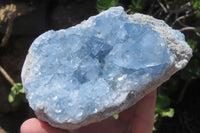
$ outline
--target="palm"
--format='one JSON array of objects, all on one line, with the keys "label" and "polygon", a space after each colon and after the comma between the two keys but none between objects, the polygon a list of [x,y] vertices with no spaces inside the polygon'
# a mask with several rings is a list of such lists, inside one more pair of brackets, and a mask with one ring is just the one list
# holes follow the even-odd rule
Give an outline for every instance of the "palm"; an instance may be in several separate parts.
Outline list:
[{"label": "palm", "polygon": [[[146,96],[135,105],[132,107],[126,110],[121,113],[119,119],[116,120],[112,117],[109,118],[100,122],[92,124],[70,132],[71,133],[94,133],[92,132],[99,133],[147,133],[151,133],[152,131],[153,124],[154,118],[154,112],[156,96],[156,91],[152,92]],[[50,133],[69,133],[69,132],[54,128],[50,126],[46,123],[34,118],[33,118],[24,122],[21,127],[21,133],[33,133],[37,132]]]}]

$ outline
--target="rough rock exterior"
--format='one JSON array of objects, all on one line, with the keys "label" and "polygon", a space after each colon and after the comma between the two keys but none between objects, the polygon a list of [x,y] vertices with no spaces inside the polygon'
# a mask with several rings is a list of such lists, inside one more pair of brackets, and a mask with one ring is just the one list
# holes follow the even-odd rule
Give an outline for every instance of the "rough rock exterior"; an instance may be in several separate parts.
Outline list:
[{"label": "rough rock exterior", "polygon": [[127,15],[124,11],[122,7],[114,7],[97,15],[92,17],[78,25],[70,28],[57,31],[48,31],[41,35],[32,43],[25,61],[22,72],[22,80],[29,103],[39,119],[46,121],[53,126],[64,129],[75,129],[88,124],[102,120],[127,108],[135,104],[137,101],[169,79],[172,74],[186,66],[192,55],[192,51],[185,41],[183,34],[176,30],[171,29],[165,22],[146,15],[141,14]]}]

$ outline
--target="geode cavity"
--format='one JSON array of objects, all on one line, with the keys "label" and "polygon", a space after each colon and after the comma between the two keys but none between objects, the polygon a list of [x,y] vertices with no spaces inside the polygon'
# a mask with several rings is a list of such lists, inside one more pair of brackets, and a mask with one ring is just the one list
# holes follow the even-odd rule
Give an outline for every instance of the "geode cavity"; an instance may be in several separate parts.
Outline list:
[{"label": "geode cavity", "polygon": [[192,51],[185,41],[183,34],[176,30],[172,29],[162,21],[158,20],[146,15],[139,14],[131,15],[127,15],[124,11],[122,7],[114,7],[90,18],[75,26],[57,31],[50,30],[41,35],[32,43],[25,61],[22,72],[22,81],[30,106],[35,112],[38,118],[47,122],[53,126],[65,129],[74,129],[104,119],[129,107],[134,104],[145,95],[160,85],[165,81],[173,74],[185,66],[192,55]]}]

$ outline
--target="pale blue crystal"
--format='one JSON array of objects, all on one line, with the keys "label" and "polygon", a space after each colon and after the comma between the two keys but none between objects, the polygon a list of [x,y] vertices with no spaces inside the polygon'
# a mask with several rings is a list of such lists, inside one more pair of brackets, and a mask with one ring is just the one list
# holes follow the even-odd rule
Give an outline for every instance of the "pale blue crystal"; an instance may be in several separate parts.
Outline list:
[{"label": "pale blue crystal", "polygon": [[[88,116],[99,112],[103,112],[106,108],[113,106],[117,106],[124,102],[130,91],[136,91],[141,89],[150,82],[159,79],[174,62],[174,57],[168,48],[165,36],[156,32],[149,24],[141,25],[132,22],[124,11],[122,7],[115,7],[108,10],[88,19],[80,24],[70,28],[57,31],[50,30],[38,37],[32,44],[29,50],[30,62],[29,66],[30,70],[29,75],[23,83],[27,96],[30,105],[36,113],[39,118],[45,120],[49,119],[57,123],[77,123],[82,121]],[[176,31],[172,31],[174,35],[182,37],[183,36]],[[22,75],[26,72],[23,70]]]}]

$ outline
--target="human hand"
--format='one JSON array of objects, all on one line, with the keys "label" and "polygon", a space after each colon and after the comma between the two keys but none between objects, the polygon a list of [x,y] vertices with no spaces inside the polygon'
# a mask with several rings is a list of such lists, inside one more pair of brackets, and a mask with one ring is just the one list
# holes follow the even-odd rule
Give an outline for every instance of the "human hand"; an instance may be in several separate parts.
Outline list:
[{"label": "human hand", "polygon": [[119,118],[116,120],[112,117],[106,119],[100,122],[88,125],[89,126],[82,127],[73,131],[67,131],[52,127],[47,123],[35,118],[31,118],[31,119],[25,121],[21,126],[21,133],[152,133],[153,126],[154,120],[154,114],[156,98],[156,90],[147,95],[146,96],[138,102],[132,107],[120,113]]}]

